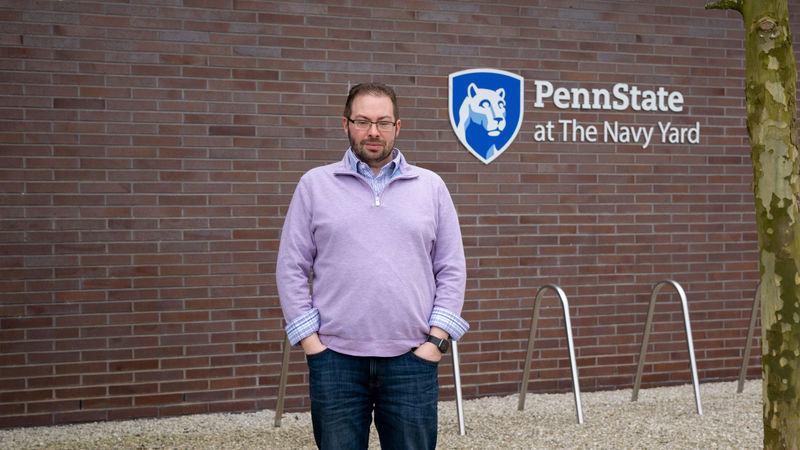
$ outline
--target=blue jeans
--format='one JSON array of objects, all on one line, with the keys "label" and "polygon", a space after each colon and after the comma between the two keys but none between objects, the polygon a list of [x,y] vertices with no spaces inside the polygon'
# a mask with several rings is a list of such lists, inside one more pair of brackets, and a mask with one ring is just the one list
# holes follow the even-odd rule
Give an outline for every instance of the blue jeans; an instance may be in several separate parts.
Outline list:
[{"label": "blue jeans", "polygon": [[411,352],[395,357],[358,357],[346,355],[327,349],[320,353],[307,356],[309,371],[312,421],[316,444],[321,449],[367,449],[369,439],[369,431],[373,413],[382,449],[435,449],[437,433],[438,363],[421,358]]}]

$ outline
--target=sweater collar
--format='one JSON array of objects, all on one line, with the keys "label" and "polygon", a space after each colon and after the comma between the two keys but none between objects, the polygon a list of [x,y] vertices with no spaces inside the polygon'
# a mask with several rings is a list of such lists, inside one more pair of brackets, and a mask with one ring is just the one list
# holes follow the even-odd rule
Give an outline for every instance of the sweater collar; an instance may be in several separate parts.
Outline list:
[{"label": "sweater collar", "polygon": [[[351,147],[346,153],[346,156],[350,163],[352,170],[363,175],[368,172],[372,177],[373,169],[357,158]],[[395,148],[392,151],[392,160],[390,161],[380,169],[380,172],[385,173],[391,178],[402,173],[399,169],[399,150]]]},{"label": "sweater collar", "polygon": [[[395,155],[391,163],[396,164],[395,171],[398,171],[400,175],[412,175],[415,171],[413,170],[414,166],[408,164],[400,150],[394,147],[393,151]],[[358,161],[352,151],[349,147],[340,163],[340,167],[337,173],[345,172],[354,173],[358,173],[355,164]]]}]

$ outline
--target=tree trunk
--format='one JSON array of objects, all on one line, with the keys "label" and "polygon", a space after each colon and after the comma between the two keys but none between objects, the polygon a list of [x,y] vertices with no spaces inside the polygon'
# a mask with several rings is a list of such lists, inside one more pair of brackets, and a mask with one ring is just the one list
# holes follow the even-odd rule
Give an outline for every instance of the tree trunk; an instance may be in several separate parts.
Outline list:
[{"label": "tree trunk", "polygon": [[762,323],[762,358],[764,447],[771,449],[800,449],[800,399],[798,395],[800,367],[800,214],[798,202],[798,151],[795,92],[797,71],[792,47],[787,0],[722,0],[705,7],[712,9],[733,9],[740,12],[744,21],[746,36],[746,87],[747,123],[754,173],[754,193],[759,242],[761,311]]}]

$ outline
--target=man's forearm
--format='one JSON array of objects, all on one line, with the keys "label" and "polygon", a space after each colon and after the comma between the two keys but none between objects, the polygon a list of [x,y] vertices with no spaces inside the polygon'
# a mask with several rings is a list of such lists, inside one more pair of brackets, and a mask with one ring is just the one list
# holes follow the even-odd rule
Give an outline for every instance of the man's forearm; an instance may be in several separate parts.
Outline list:
[{"label": "man's forearm", "polygon": [[436,337],[444,339],[448,339],[449,338],[449,334],[444,330],[443,329],[436,326],[431,326],[429,334]]}]

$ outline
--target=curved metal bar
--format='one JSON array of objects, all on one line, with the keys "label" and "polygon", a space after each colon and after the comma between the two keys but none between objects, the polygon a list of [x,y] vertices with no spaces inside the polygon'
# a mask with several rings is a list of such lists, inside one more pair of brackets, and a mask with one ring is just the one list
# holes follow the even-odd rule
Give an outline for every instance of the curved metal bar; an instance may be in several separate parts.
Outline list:
[{"label": "curved metal bar", "polygon": [[541,301],[547,289],[555,291],[561,302],[564,315],[566,332],[572,375],[573,390],[576,407],[576,412],[578,423],[583,424],[583,416],[580,398],[580,392],[573,340],[571,329],[571,325],[568,302],[566,296],[561,288],[556,285],[548,284],[543,286],[539,289],[535,298],[533,312],[530,329],[525,363],[522,383],[520,391],[518,407],[520,411],[524,409],[525,397],[527,392],[534,340]]},{"label": "curved metal bar", "polygon": [[761,302],[760,293],[760,281],[756,288],[751,314],[746,343],[738,380],[737,393],[742,393],[744,385],[749,357],[750,359],[751,346],[755,328],[756,321]]},{"label": "curved metal bar", "polygon": [[286,387],[289,363],[291,346],[287,335],[286,334],[283,344],[283,350],[281,370],[277,402],[274,423],[274,427],[280,427],[284,406],[284,402]]},{"label": "curved metal bar", "polygon": [[692,377],[696,402],[696,406],[698,414],[702,415],[702,409],[694,350],[689,315],[688,304],[685,293],[680,284],[672,280],[669,279],[661,281],[654,286],[651,296],[641,349],[635,379],[632,396],[632,401],[638,400],[638,393],[641,381],[643,368],[648,344],[656,298],[660,290],[664,285],[669,284],[675,288],[680,297],[683,313]]},{"label": "curved metal bar", "polygon": [[458,348],[457,341],[451,340],[452,359],[453,365],[454,379],[456,394],[456,401],[459,431],[459,435],[466,435],[465,430],[463,406],[462,390],[460,377],[459,360]]}]

